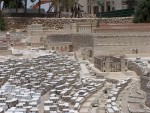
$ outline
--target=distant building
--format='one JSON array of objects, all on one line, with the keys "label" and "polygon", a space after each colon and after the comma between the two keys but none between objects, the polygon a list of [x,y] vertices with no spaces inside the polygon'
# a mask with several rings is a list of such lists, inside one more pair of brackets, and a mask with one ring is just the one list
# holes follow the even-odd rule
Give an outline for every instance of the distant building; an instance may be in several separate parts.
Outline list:
[{"label": "distant building", "polygon": [[[75,34],[69,33],[71,34],[65,33],[67,34],[63,33],[65,34],[52,34],[47,36],[46,40],[44,45],[45,45],[47,49],[50,49],[59,51],[63,51],[74,52],[75,50],[79,50],[80,48],[85,47],[92,48],[93,44],[93,39],[92,35],[86,34]],[[91,56],[92,58],[92,55]]]},{"label": "distant building", "polygon": [[99,57],[95,57],[94,60],[94,66],[100,70],[100,71],[105,72],[118,72],[127,71],[128,64],[126,58],[125,60],[125,56],[116,57],[112,56],[101,56]]},{"label": "distant building", "polygon": [[125,0],[102,0],[102,6],[101,7],[97,4],[97,0],[88,0],[88,13],[91,14],[96,14],[100,11],[103,12],[112,11],[116,10],[127,9],[127,5],[122,3],[124,2],[123,1]]},{"label": "distant building", "polygon": [[0,42],[0,51],[3,50],[8,50],[8,44],[3,42]]},{"label": "distant building", "polygon": [[0,38],[0,42],[3,42],[5,45],[5,42],[8,46],[12,46],[15,45],[19,43],[21,43],[21,38],[17,37],[13,37],[8,31],[5,36],[1,36]]}]

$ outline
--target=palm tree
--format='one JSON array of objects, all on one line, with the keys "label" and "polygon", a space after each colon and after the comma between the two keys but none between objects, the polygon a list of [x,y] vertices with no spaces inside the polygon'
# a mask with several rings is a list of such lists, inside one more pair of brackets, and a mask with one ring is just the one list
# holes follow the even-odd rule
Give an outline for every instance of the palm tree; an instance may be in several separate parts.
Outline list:
[{"label": "palm tree", "polygon": [[15,6],[14,8],[16,8],[16,13],[18,13],[18,8],[23,8],[24,6],[22,1],[20,0],[15,0],[15,4],[14,2]]},{"label": "palm tree", "polygon": [[58,12],[58,9],[61,2],[61,0],[52,0],[52,4],[54,8],[54,12]]},{"label": "palm tree", "polygon": [[27,0],[25,0],[24,12],[25,16],[27,12]]},{"label": "palm tree", "polygon": [[61,4],[62,2],[62,7],[67,11],[65,12],[69,12],[69,11],[73,6],[75,2],[75,0],[62,0]]},{"label": "palm tree", "polygon": [[[63,11],[69,12],[70,10],[71,12],[71,10],[75,3],[75,0],[53,0],[53,4],[54,3],[56,7],[55,8],[57,12],[57,7],[59,7],[59,18],[61,13]],[[60,7],[58,6],[61,5]]]},{"label": "palm tree", "polygon": [[[41,10],[41,5],[39,5],[39,9],[38,12],[40,16]],[[41,0],[39,0],[39,4],[41,4]]]}]

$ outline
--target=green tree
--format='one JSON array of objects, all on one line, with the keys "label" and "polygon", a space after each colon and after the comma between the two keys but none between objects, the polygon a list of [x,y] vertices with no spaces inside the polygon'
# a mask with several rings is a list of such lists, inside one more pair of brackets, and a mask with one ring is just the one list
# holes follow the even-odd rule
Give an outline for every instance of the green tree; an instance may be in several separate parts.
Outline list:
[{"label": "green tree", "polygon": [[[52,3],[51,6],[55,7],[55,12],[59,12],[59,17],[62,11],[66,11],[66,12],[69,12],[72,8],[74,6],[75,3],[75,0],[52,0]],[[59,11],[57,9],[59,7]],[[51,7],[49,9],[50,10]],[[60,7],[59,6],[60,6]]]},{"label": "green tree", "polygon": [[0,30],[2,30],[2,31],[6,29],[6,23],[2,15],[1,10],[0,9]]},{"label": "green tree", "polygon": [[135,12],[133,22],[138,23],[149,23],[150,21],[150,0],[138,0],[136,8],[135,7]]},{"label": "green tree", "polygon": [[3,0],[4,2],[4,8],[24,8],[24,4],[22,0]]},{"label": "green tree", "polygon": [[16,14],[18,12],[18,8],[24,8],[25,6],[25,1],[23,0],[3,0],[4,2],[3,10],[4,9],[16,9],[16,13],[15,11]]},{"label": "green tree", "polygon": [[61,0],[61,2],[63,10],[66,10],[66,12],[70,12],[69,11],[73,6],[75,2],[75,0]]}]

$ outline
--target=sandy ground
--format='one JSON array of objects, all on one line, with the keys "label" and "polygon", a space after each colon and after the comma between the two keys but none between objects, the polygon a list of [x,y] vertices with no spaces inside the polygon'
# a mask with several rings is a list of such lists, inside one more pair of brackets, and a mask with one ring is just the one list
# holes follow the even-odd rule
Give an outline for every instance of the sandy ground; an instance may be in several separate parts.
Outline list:
[{"label": "sandy ground", "polygon": [[109,78],[119,80],[129,78],[137,79],[138,77],[136,73],[131,71],[129,71],[124,73],[122,72],[111,72],[106,76]]}]

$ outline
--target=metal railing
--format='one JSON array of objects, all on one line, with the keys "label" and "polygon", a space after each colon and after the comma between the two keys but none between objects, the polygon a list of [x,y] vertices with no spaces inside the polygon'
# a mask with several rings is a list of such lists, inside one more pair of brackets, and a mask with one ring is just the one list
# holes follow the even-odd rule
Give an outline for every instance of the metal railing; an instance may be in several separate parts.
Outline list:
[{"label": "metal railing", "polygon": [[98,13],[97,16],[97,17],[101,18],[100,17],[104,18],[107,17],[107,18],[114,17],[129,17],[133,15],[134,13],[134,8],[130,8],[132,9],[127,9],[119,10],[111,11]]}]

